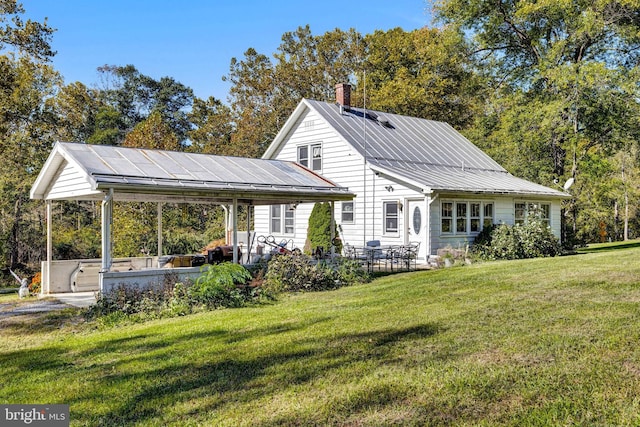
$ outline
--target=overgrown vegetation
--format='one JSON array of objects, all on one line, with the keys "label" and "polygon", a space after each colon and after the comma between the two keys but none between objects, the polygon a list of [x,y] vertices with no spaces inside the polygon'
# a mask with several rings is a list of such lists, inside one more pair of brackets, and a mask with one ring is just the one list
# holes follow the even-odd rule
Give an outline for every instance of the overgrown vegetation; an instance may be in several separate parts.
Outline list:
[{"label": "overgrown vegetation", "polygon": [[308,291],[317,291],[335,289],[340,287],[368,281],[368,275],[357,261],[339,257],[331,261],[319,261],[314,263],[309,255],[303,254],[297,255],[277,255],[269,261],[267,270],[262,287],[264,291],[273,294],[285,292]]},{"label": "overgrown vegetation", "polygon": [[477,236],[471,249],[473,254],[480,259],[491,260],[508,260],[556,256],[562,254],[562,248],[558,239],[553,233],[546,222],[531,215],[527,223],[523,224],[510,225],[502,224],[486,228]]},{"label": "overgrown vegetation", "polygon": [[368,281],[369,277],[358,262],[340,258],[331,261],[313,262],[309,256],[302,254],[297,255],[276,255],[271,260],[253,267],[251,271],[240,265],[227,262],[203,267],[203,274],[194,281],[177,282],[175,275],[166,275],[163,286],[143,289],[121,286],[112,292],[97,295],[96,303],[87,310],[87,319],[98,319],[101,324],[108,325],[118,324],[124,320],[133,321],[141,321],[159,318],[181,316],[207,310],[222,308],[238,308],[253,303],[275,299],[280,294],[285,292],[330,290],[345,286]]},{"label": "overgrown vegetation", "polygon": [[223,263],[214,265],[203,267],[203,274],[194,282],[176,282],[175,274],[166,276],[162,287],[143,289],[121,286],[111,292],[98,295],[95,304],[90,307],[86,314],[89,319],[100,319],[100,323],[107,324],[116,323],[126,318],[135,321],[166,317],[182,316],[200,311],[226,307],[240,307],[255,301],[259,298],[259,292],[248,284],[252,278],[251,274],[241,265],[230,263]]}]

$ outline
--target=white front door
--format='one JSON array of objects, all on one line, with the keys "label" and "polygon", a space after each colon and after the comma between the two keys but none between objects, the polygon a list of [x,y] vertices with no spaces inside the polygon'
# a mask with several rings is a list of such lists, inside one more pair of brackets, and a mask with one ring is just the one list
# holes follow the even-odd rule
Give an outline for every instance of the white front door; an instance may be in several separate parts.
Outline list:
[{"label": "white front door", "polygon": [[420,200],[407,200],[405,212],[406,212],[405,222],[406,226],[405,243],[418,242],[420,243],[418,255],[418,259],[422,260],[426,260],[427,225],[427,218],[428,212],[426,207],[427,205],[424,199]]}]

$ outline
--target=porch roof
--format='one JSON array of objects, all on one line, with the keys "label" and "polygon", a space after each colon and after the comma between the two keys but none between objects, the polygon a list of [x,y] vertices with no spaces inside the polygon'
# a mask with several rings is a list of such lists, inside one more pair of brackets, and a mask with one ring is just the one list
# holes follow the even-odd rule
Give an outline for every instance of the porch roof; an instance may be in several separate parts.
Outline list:
[{"label": "porch roof", "polygon": [[31,189],[31,199],[60,200],[101,200],[112,188],[114,200],[195,203],[230,203],[234,200],[241,204],[258,205],[344,200],[352,200],[354,194],[297,163],[284,161],[222,156],[170,151],[57,142]]}]

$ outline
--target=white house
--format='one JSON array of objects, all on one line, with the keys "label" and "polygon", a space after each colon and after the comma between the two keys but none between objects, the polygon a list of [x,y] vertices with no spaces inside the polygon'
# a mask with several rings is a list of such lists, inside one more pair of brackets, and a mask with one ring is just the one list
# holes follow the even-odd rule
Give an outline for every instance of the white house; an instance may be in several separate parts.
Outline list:
[{"label": "white house", "polygon": [[[568,197],[567,193],[515,177],[459,133],[447,123],[350,107],[350,85],[341,84],[336,86],[336,104],[305,99],[301,101],[266,151],[263,158],[295,161],[356,194],[355,200],[335,202],[334,212],[340,237],[345,244],[364,245],[371,240],[379,240],[383,246],[420,242],[418,259],[424,261],[439,249],[465,247],[488,224],[526,222],[528,213],[534,206],[541,211],[556,236],[561,236],[561,201]],[[290,239],[301,249],[305,243],[309,215],[313,205],[291,205],[257,206],[254,213],[256,234],[273,235],[276,240]]]}]

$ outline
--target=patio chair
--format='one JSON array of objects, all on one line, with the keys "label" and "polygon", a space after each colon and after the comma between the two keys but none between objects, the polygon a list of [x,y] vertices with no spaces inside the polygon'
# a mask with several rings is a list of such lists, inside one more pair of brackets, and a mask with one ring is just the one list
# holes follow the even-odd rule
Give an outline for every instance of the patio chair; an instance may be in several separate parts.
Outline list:
[{"label": "patio chair", "polygon": [[419,250],[420,242],[411,242],[405,246],[405,250],[403,255],[405,264],[407,269],[411,271],[411,266],[413,263],[413,269],[415,270],[417,266],[417,259]]}]

